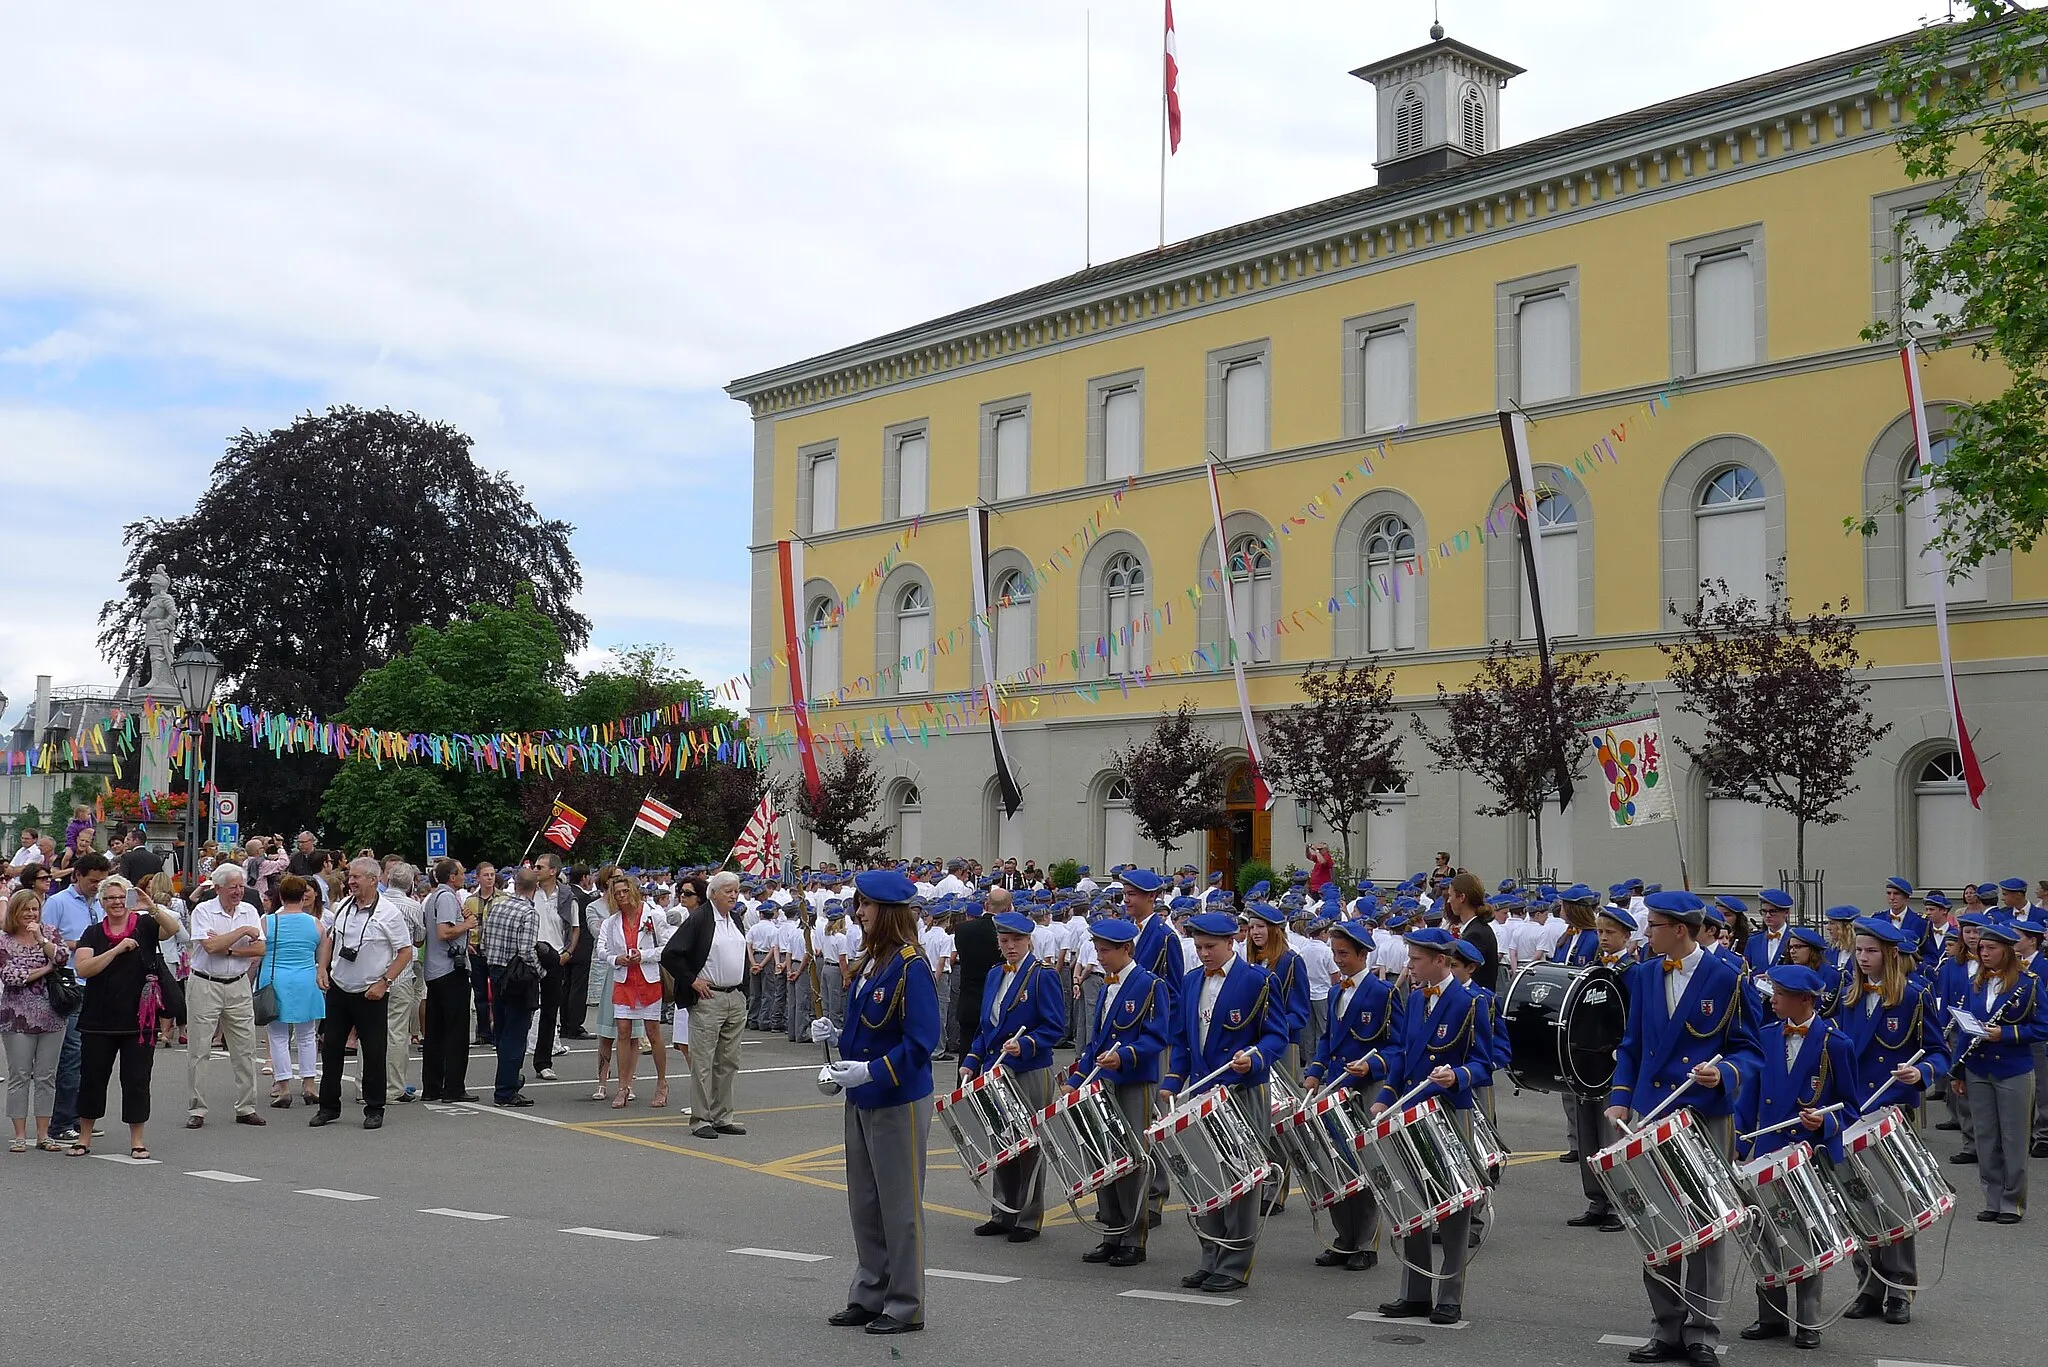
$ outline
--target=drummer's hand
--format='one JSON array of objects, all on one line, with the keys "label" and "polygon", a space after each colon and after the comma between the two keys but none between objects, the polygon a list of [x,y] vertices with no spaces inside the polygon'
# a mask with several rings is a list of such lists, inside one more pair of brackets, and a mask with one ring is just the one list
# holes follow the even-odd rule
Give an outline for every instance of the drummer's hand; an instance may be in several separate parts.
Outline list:
[{"label": "drummer's hand", "polygon": [[1690,1078],[1697,1085],[1708,1088],[1714,1088],[1720,1086],[1722,1075],[1718,1066],[1711,1063],[1704,1063],[1691,1069]]},{"label": "drummer's hand", "polygon": [[963,1067],[959,1070],[959,1083],[963,1086],[973,1078],[974,1074],[970,1069]]},{"label": "drummer's hand", "polygon": [[1449,1066],[1438,1066],[1429,1075],[1429,1081],[1439,1088],[1448,1090],[1456,1084],[1456,1074]]},{"label": "drummer's hand", "polygon": [[1362,1057],[1345,1064],[1345,1071],[1351,1075],[1363,1078],[1370,1075],[1372,1066],[1369,1058]]},{"label": "drummer's hand", "polygon": [[1248,1051],[1241,1051],[1233,1057],[1229,1066],[1232,1071],[1240,1075],[1248,1074],[1253,1066],[1253,1055]]},{"label": "drummer's hand", "polygon": [[1893,1071],[1893,1078],[1898,1082],[1908,1086],[1916,1086],[1921,1082],[1922,1076],[1921,1070],[1917,1066],[1909,1064],[1903,1064]]},{"label": "drummer's hand", "polygon": [[1002,1052],[1008,1057],[1021,1057],[1022,1051],[1020,1042],[1014,1039],[1005,1043]]},{"label": "drummer's hand", "polygon": [[1950,1085],[1952,1094],[1958,1096],[1962,1096],[1966,1094],[1966,1089],[1964,1081],[1960,1078],[1951,1079]]},{"label": "drummer's hand", "polygon": [[1167,1110],[1171,1110],[1175,1102],[1176,1092],[1162,1089],[1159,1095],[1162,1106]]},{"label": "drummer's hand", "polygon": [[1624,1106],[1609,1106],[1605,1112],[1606,1117],[1619,1127],[1626,1128],[1629,1116],[1629,1109]]},{"label": "drummer's hand", "polygon": [[1810,1108],[1801,1110],[1800,1118],[1802,1126],[1809,1131],[1818,1131],[1822,1129],[1825,1120],[1820,1113]]},{"label": "drummer's hand", "polygon": [[1113,1070],[1120,1068],[1120,1059],[1114,1050],[1106,1050],[1096,1056],[1095,1063],[1100,1068]]},{"label": "drummer's hand", "polygon": [[1388,1109],[1388,1104],[1383,1102],[1375,1101],[1369,1106],[1369,1113],[1372,1117],[1376,1118]]}]

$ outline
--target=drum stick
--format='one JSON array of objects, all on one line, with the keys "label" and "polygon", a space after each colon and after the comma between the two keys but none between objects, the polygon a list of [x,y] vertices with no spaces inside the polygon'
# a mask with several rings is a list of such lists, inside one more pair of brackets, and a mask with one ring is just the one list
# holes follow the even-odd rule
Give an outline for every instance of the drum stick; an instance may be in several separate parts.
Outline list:
[{"label": "drum stick", "polygon": [[[1741,1140],[1746,1142],[1760,1137],[1792,1128],[1803,1123],[1804,1116],[1800,1115],[1774,1125],[1746,1133],[1739,1136]],[[1834,1103],[1814,1113],[1818,1115],[1826,1115],[1843,1109],[1845,1103]]]},{"label": "drum stick", "polygon": [[1193,1095],[1199,1093],[1210,1084],[1232,1070],[1235,1058],[1233,1054],[1233,1059],[1215,1070],[1191,1086],[1184,1088],[1181,1094],[1186,1095]]},{"label": "drum stick", "polygon": [[1077,1091],[1085,1090],[1087,1086],[1095,1080],[1102,1070],[1102,1065],[1098,1064],[1085,1076],[1078,1083],[1074,1084],[1072,1090]]},{"label": "drum stick", "polygon": [[1397,1113],[1404,1111],[1413,1101],[1434,1084],[1426,1078],[1388,1108]]},{"label": "drum stick", "polygon": [[[986,1068],[975,1076],[985,1075],[991,1069],[1004,1061],[1007,1056],[999,1049]],[[1028,1027],[1017,1031],[1006,1043],[1015,1043],[1028,1033]]]},{"label": "drum stick", "polygon": [[[1687,1080],[1673,1091],[1667,1098],[1641,1120],[1631,1133],[1640,1133],[1651,1125],[1677,1102],[1694,1084],[1689,1075]],[[1698,1067],[1718,1066],[1725,1056],[1718,1054]]]},{"label": "drum stick", "polygon": [[[1889,1078],[1858,1108],[1858,1115],[1866,1112],[1877,1098],[1894,1086],[1904,1086],[1895,1079]],[[1917,1066],[1925,1056],[1926,1052],[1923,1048],[1899,1066]]]}]

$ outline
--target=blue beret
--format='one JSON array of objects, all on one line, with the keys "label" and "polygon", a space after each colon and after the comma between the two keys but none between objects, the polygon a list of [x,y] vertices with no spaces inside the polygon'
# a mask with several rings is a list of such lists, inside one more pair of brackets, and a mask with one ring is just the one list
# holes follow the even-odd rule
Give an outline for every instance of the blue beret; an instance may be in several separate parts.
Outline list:
[{"label": "blue beret", "polygon": [[1334,934],[1342,935],[1364,951],[1372,951],[1375,947],[1375,938],[1370,927],[1361,921],[1349,920],[1338,922],[1332,929]]},{"label": "blue beret", "polygon": [[1723,930],[1728,929],[1728,921],[1722,910],[1715,906],[1710,905],[1702,908],[1700,913],[1704,924],[1711,924]]},{"label": "blue beret", "polygon": [[1450,933],[1439,927],[1425,927],[1406,934],[1404,938],[1408,944],[1437,950],[1446,953],[1451,952],[1454,940]]},{"label": "blue beret", "polygon": [[854,882],[857,892],[869,901],[880,904],[901,904],[910,902],[916,894],[915,884],[905,875],[893,869],[863,871],[855,876]]},{"label": "blue beret", "polygon": [[1192,874],[1199,871],[1192,865],[1183,865],[1176,872],[1183,874]]},{"label": "blue beret", "polygon": [[1981,900],[1988,902],[1996,898],[1998,891],[1997,885],[1987,882],[1975,886],[1974,890]]},{"label": "blue beret", "polygon": [[1653,893],[1662,891],[1662,887],[1661,883],[1639,884],[1638,885],[1645,894]]},{"label": "blue beret", "polygon": [[[1824,952],[1830,947],[1820,931],[1812,927],[1804,926],[1788,927],[1787,935],[1793,941]],[[1774,968],[1769,972],[1775,982],[1778,970]]]},{"label": "blue beret", "polygon": [[1863,917],[1853,922],[1856,934],[1870,936],[1895,947],[1903,943],[1904,935],[1900,929],[1887,920],[1871,917]]},{"label": "blue beret", "polygon": [[1441,921],[1445,915],[1444,907],[1439,903],[1423,909],[1424,920],[1435,921]]},{"label": "blue beret", "polygon": [[1614,922],[1632,933],[1638,929],[1637,922],[1631,913],[1624,906],[1603,906],[1596,915]]},{"label": "blue beret", "polygon": [[2048,924],[2044,924],[2040,919],[2031,916],[2023,919],[2017,919],[2012,922],[2012,928],[2020,933],[2032,936],[2038,939],[2048,938]]},{"label": "blue beret", "polygon": [[1512,894],[1502,893],[1490,896],[1485,899],[1485,904],[1489,906],[1499,906],[1516,907],[1521,905],[1521,898]]},{"label": "blue beret", "polygon": [[1158,893],[1165,885],[1165,879],[1151,869],[1135,867],[1123,869],[1117,876],[1119,880],[1126,888],[1143,893]]},{"label": "blue beret", "polygon": [[1031,935],[1035,927],[1030,917],[1020,912],[1010,911],[997,914],[993,919],[996,929],[1000,932],[1026,936]]},{"label": "blue beret", "polygon": [[1559,894],[1562,901],[1574,903],[1594,903],[1598,901],[1598,894],[1593,888],[1582,883],[1575,883]]},{"label": "blue beret", "polygon": [[1748,906],[1741,898],[1730,895],[1716,896],[1714,905],[1724,912],[1747,915],[1749,910]]},{"label": "blue beret", "polygon": [[1894,890],[1909,897],[1913,894],[1913,885],[1906,879],[1900,876],[1891,876],[1885,880],[1885,887],[1889,890]]},{"label": "blue beret", "polygon": [[1972,927],[1981,929],[1992,922],[1992,918],[1984,912],[1964,912],[1956,918],[1957,925],[1961,927]]},{"label": "blue beret", "polygon": [[1223,912],[1202,912],[1189,917],[1188,928],[1192,934],[1216,938],[1234,938],[1238,929],[1235,917]]},{"label": "blue beret", "polygon": [[1167,906],[1170,913],[1178,913],[1198,909],[1200,905],[1198,899],[1188,896],[1180,896],[1171,899]]},{"label": "blue beret", "polygon": [[2002,891],[2025,893],[2028,889],[2028,885],[2025,879],[2021,877],[2008,877],[2000,881],[1998,886]]},{"label": "blue beret", "polygon": [[1261,898],[1268,894],[1272,888],[1269,880],[1260,880],[1249,889],[1247,895],[1252,898]]},{"label": "blue beret", "polygon": [[1285,919],[1280,911],[1268,903],[1261,901],[1253,901],[1247,905],[1247,912],[1252,916],[1271,925],[1282,925]]},{"label": "blue beret", "polygon": [[1768,976],[1773,989],[1818,996],[1822,990],[1822,980],[1819,974],[1811,968],[1799,965],[1779,964],[1769,970]]},{"label": "blue beret", "polygon": [[1078,873],[1085,875],[1090,873],[1090,866],[1086,865],[1078,865]]},{"label": "blue beret", "polygon": [[1129,944],[1135,941],[1138,933],[1137,927],[1125,920],[1113,918],[1097,918],[1089,923],[1089,933],[1092,939],[1119,944]]},{"label": "blue beret", "polygon": [[2019,932],[2016,927],[2010,924],[1986,918],[1980,929],[1980,939],[1985,938],[1994,939],[2009,945],[2016,945]]},{"label": "blue beret", "polygon": [[1827,909],[1825,913],[1825,919],[1834,922],[1855,921],[1863,916],[1861,909],[1852,905],[1842,905]]},{"label": "blue beret", "polygon": [[1510,893],[1518,890],[1518,882],[1512,878],[1503,878],[1497,885],[1497,893]]},{"label": "blue beret", "polygon": [[1388,917],[1384,924],[1387,929],[1395,931],[1401,931],[1406,926],[1406,918],[1397,913]]},{"label": "blue beret", "polygon": [[1484,953],[1478,946],[1461,938],[1454,941],[1452,948],[1453,954],[1476,966],[1484,964]]},{"label": "blue beret", "polygon": [[1937,889],[1927,893],[1924,900],[1927,906],[1949,908],[1951,904],[1946,894]]},{"label": "blue beret", "polygon": [[1208,877],[1209,884],[1218,884],[1222,881],[1223,875],[1221,871],[1211,873]]},{"label": "blue beret", "polygon": [[1660,892],[1645,895],[1645,903],[1648,908],[1663,914],[1675,916],[1695,915],[1704,909],[1704,903],[1682,891]]},{"label": "blue beret", "polygon": [[1633,885],[1628,882],[1619,882],[1609,886],[1609,896],[1618,899],[1626,898],[1630,893]]},{"label": "blue beret", "polygon": [[1379,900],[1371,894],[1361,894],[1356,903],[1357,909],[1361,915],[1376,915],[1379,910]]},{"label": "blue beret", "polygon": [[1781,889],[1767,888],[1760,891],[1758,896],[1760,903],[1776,909],[1789,910],[1793,905],[1793,898],[1789,893]]},{"label": "blue beret", "polygon": [[1307,880],[1308,876],[1307,871],[1297,870],[1291,874],[1291,882],[1295,884],[1304,884]]}]

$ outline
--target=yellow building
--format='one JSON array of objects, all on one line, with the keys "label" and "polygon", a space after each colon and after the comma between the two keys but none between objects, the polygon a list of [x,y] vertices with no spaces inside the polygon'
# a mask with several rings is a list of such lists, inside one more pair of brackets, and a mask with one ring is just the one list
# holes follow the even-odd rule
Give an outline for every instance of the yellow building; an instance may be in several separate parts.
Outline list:
[{"label": "yellow building", "polygon": [[[1244,739],[1230,676],[1212,667],[1224,635],[1217,593],[1191,594],[1218,566],[1204,471],[1215,454],[1237,591],[1255,709],[1288,706],[1307,663],[1370,654],[1394,669],[1402,702],[1429,715],[1436,683],[1464,684],[1490,641],[1528,633],[1514,542],[1483,530],[1508,495],[1497,410],[1525,410],[1540,483],[1545,613],[1565,648],[1595,650],[1687,735],[1656,650],[1707,576],[1762,594],[1766,572],[1780,566],[1797,609],[1847,597],[1873,659],[1876,715],[1891,724],[1836,825],[1808,834],[1832,900],[1868,897],[1894,871],[1928,887],[2021,870],[2030,818],[2048,799],[2048,747],[2029,725],[2048,696],[2048,559],[2002,554],[1951,593],[1959,685],[1991,786],[1980,815],[1962,797],[1939,679],[1919,514],[1884,517],[1873,539],[1845,535],[1842,521],[1896,494],[1914,459],[1897,354],[1858,333],[1900,311],[1894,244],[1937,188],[1907,184],[1892,139],[1901,113],[1873,92],[1874,47],[1838,54],[1514,146],[1495,147],[1500,98],[1519,69],[1449,38],[1354,72],[1376,86],[1380,129],[1377,185],[1095,268],[903,331],[732,383],[755,417],[753,658],[782,648],[774,542],[803,541],[813,720],[823,734],[918,738],[877,749],[900,853],[1149,861],[1104,757],[1186,697],[1239,755]],[[1534,853],[1524,824],[1472,815],[1486,796],[1473,777],[1432,773],[1411,735],[1408,788],[1371,819],[1359,855],[1375,877],[1424,869],[1439,848],[1488,875],[1528,870]],[[1679,767],[1680,822],[1694,887],[1753,891],[1793,864],[1790,820],[1694,790]],[[967,509],[988,506],[997,675],[1010,680],[1007,735],[1026,801],[1002,819],[985,729],[962,724],[961,696],[982,682],[972,638]],[[1678,878],[1671,826],[1614,832],[1599,801],[1545,823],[1545,864],[1567,879]],[[1299,858],[1295,803],[1253,814],[1239,773],[1231,834],[1188,841],[1172,860],[1216,867],[1254,851]],[[2000,389],[2000,377],[1960,348],[1932,355],[1923,372],[1932,421]],[[787,672],[759,676],[752,711],[771,734],[790,730]]]}]

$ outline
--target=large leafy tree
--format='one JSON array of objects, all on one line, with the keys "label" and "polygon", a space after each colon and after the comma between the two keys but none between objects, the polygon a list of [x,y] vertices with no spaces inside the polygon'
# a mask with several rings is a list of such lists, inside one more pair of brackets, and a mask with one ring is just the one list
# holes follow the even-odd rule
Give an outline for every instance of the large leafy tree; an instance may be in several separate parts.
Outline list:
[{"label": "large leafy tree", "polygon": [[[135,670],[145,658],[140,618],[153,568],[164,568],[181,609],[181,634],[221,657],[231,701],[289,712],[333,716],[362,677],[394,658],[416,626],[446,627],[479,603],[510,607],[523,587],[571,654],[584,647],[590,624],[571,604],[582,582],[565,523],[540,516],[509,476],[484,470],[472,457],[470,439],[452,426],[407,413],[342,406],[262,434],[245,429],[232,439],[190,514],[135,522],[124,528],[126,592],[101,608],[102,650]],[[221,746],[218,785],[241,790],[248,825],[287,830],[312,820],[335,765],[314,755],[275,758],[253,747]]]},{"label": "large leafy tree", "polygon": [[868,864],[879,860],[888,848],[888,828],[870,823],[880,802],[880,776],[868,751],[848,744],[836,758],[828,758],[820,764],[820,788],[815,797],[802,782],[797,784],[797,813],[814,835],[830,846],[842,866]]},{"label": "large leafy tree", "polygon": [[1456,693],[1437,685],[1437,700],[1448,726],[1443,734],[1434,733],[1418,714],[1413,720],[1414,730],[1432,754],[1432,771],[1471,773],[1492,788],[1498,799],[1473,808],[1479,816],[1524,816],[1534,823],[1536,869],[1544,869],[1542,814],[1545,803],[1557,795],[1557,757],[1562,753],[1567,771],[1575,778],[1583,769],[1587,749],[1579,736],[1582,727],[1625,710],[1629,689],[1617,675],[1596,666],[1597,655],[1586,653],[1560,655],[1553,660],[1547,689],[1539,657],[1513,642],[1496,641],[1470,683]]},{"label": "large leafy tree", "polygon": [[1335,672],[1313,665],[1299,679],[1306,701],[1262,718],[1267,777],[1275,786],[1305,801],[1342,838],[1347,866],[1352,862],[1351,835],[1360,817],[1381,809],[1377,793],[1402,789],[1408,776],[1400,761],[1392,675],[1372,660],[1357,668],[1341,662]]},{"label": "large leafy tree", "polygon": [[1219,827],[1229,820],[1224,801],[1223,747],[1196,721],[1192,702],[1183,700],[1174,712],[1164,713],[1150,733],[1107,756],[1107,762],[1129,786],[1132,815],[1141,833],[1161,850],[1162,863],[1169,862],[1172,844],[1191,831]]},{"label": "large leafy tree", "polygon": [[[551,620],[522,592],[510,608],[478,604],[467,618],[444,627],[416,626],[406,652],[367,673],[350,693],[338,719],[353,725],[432,733],[474,733],[554,729],[565,724],[569,675],[563,639]],[[530,833],[521,809],[521,781],[508,769],[443,768],[420,760],[398,763],[352,760],[342,763],[328,787],[321,808],[330,843],[422,854],[425,823],[436,819],[447,823],[451,853],[467,862],[516,857]]]},{"label": "large leafy tree", "polygon": [[1669,680],[1681,693],[1680,709],[1705,723],[1705,737],[1697,744],[1678,738],[1710,790],[1786,813],[1795,821],[1800,904],[1806,909],[1806,827],[1840,822],[1842,800],[1856,791],[1855,770],[1891,726],[1873,722],[1868,705],[1870,663],[1861,654],[1846,598],[1806,617],[1793,616],[1775,577],[1765,603],[1731,593],[1723,582],[1705,583],[1699,605],[1682,617],[1684,635],[1659,647],[1669,662]]},{"label": "large leafy tree", "polygon": [[[1998,362],[2009,379],[2005,392],[1958,413],[1950,422],[1948,455],[1927,480],[1945,514],[1933,541],[1946,555],[1952,573],[1962,573],[2004,548],[2031,549],[2048,528],[2048,121],[2019,101],[2038,98],[2048,11],[2021,11],[1998,0],[1971,0],[1971,16],[1964,22],[1929,25],[1918,39],[1890,51],[1878,75],[1878,93],[1908,111],[1896,146],[1910,178],[1949,184],[1926,211],[1942,232],[1900,237],[1897,251],[1907,285],[1899,318],[1878,321],[1863,334],[1870,340],[1890,339],[1905,325],[1906,311],[1932,312],[1933,345],[1946,346],[1965,339],[1979,357]],[[1867,534],[1876,524],[1867,514],[1861,524]]]}]

